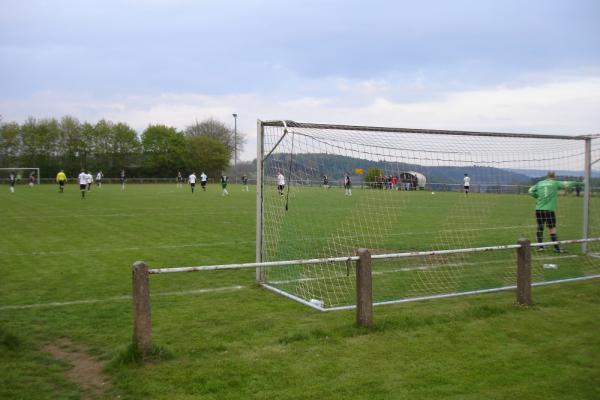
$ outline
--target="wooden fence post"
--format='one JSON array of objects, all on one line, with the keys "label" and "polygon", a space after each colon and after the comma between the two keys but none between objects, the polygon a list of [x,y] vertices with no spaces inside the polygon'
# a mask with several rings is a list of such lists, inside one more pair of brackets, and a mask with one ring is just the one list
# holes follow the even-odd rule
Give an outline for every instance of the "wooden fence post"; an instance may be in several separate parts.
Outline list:
[{"label": "wooden fence post", "polygon": [[357,312],[356,315],[358,327],[371,327],[373,324],[373,309],[372,286],[371,261],[371,253],[366,249],[362,248],[357,251],[359,258],[357,262],[356,271],[356,288],[357,292],[356,307]]},{"label": "wooden fence post", "polygon": [[531,247],[529,239],[520,238],[517,243],[522,247],[517,248],[517,303],[520,305],[524,305],[528,306],[532,305],[531,288],[531,282],[532,278],[531,269]]},{"label": "wooden fence post", "polygon": [[133,330],[135,345],[140,353],[144,356],[149,355],[152,347],[151,330],[151,311],[149,285],[149,277],[148,266],[142,261],[138,261],[133,264],[132,271],[133,297],[133,321],[134,325]]}]

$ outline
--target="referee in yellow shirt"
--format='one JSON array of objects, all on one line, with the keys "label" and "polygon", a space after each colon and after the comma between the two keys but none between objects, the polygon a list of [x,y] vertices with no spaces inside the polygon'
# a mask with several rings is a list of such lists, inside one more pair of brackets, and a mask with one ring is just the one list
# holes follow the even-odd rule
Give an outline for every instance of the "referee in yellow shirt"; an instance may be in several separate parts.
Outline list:
[{"label": "referee in yellow shirt", "polygon": [[60,170],[56,177],[56,180],[59,185],[59,193],[63,193],[64,189],[64,186],[67,180],[67,178],[63,170]]}]

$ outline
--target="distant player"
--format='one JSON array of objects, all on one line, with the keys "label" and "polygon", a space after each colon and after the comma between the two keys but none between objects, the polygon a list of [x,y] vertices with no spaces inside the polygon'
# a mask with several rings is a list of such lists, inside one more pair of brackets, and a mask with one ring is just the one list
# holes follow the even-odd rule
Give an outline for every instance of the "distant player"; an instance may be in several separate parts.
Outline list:
[{"label": "distant player", "polygon": [[188,182],[189,182],[192,194],[194,193],[195,187],[196,182],[197,178],[194,171],[192,174],[190,174],[188,178]]},{"label": "distant player", "polygon": [[463,182],[463,186],[465,194],[468,195],[470,188],[470,178],[466,172],[464,175]]},{"label": "distant player", "polygon": [[222,193],[223,196],[225,196],[229,194],[227,190],[228,178],[227,176],[223,174],[221,177]]},{"label": "distant player", "polygon": [[88,175],[82,170],[80,174],[78,176],[78,180],[81,193],[82,199],[85,199],[85,194],[87,186],[88,179]]},{"label": "distant player", "polygon": [[88,171],[86,175],[87,175],[87,186],[86,188],[88,192],[92,189],[91,188],[93,181],[93,176],[91,172],[92,171]]},{"label": "distant player", "polygon": [[344,181],[345,195],[350,196],[352,195],[352,184],[351,179],[348,173],[346,173],[344,179]]},{"label": "distant player", "polygon": [[248,184],[248,179],[246,175],[244,174],[241,179],[242,183],[243,186],[242,191],[244,191],[248,192],[249,191]]},{"label": "distant player", "polygon": [[285,178],[284,176],[280,171],[277,177],[277,187],[278,193],[282,196],[284,195],[285,183]]},{"label": "distant player", "polygon": [[9,175],[8,179],[9,183],[9,189],[11,193],[13,193],[15,192],[16,176],[14,172],[11,172]]},{"label": "distant player", "polygon": [[[529,194],[533,196],[536,200],[536,211],[535,211],[537,226],[536,234],[538,243],[543,242],[543,236],[544,226],[547,225],[550,233],[551,241],[557,241],[556,224],[556,217],[555,213],[557,204],[557,195],[559,190],[572,187],[576,187],[577,182],[563,181],[555,181],[555,171],[548,171],[547,179],[538,182],[529,189]],[[566,252],[557,243],[554,248],[555,253],[562,253]],[[538,247],[537,251],[543,251],[544,247]]]},{"label": "distant player", "polygon": [[125,190],[126,174],[124,169],[121,169],[120,173],[120,177],[121,189],[123,191]]},{"label": "distant player", "polygon": [[35,175],[35,171],[32,171],[29,176],[29,187],[34,187],[35,183],[35,179],[36,179]]},{"label": "distant player", "polygon": [[96,175],[96,184],[98,188],[101,188],[101,184],[103,176],[103,175],[102,171],[98,171]]},{"label": "distant player", "polygon": [[181,171],[179,171],[178,170],[176,179],[177,185],[177,189],[181,189],[182,187],[183,177]]},{"label": "distant player", "polygon": [[203,191],[206,191],[207,177],[207,176],[203,171],[200,176],[201,186]]},{"label": "distant player", "polygon": [[575,188],[576,196],[579,197],[581,191],[584,186],[584,184],[582,182],[578,181],[576,182],[575,183]]},{"label": "distant player", "polygon": [[67,178],[63,170],[60,170],[56,177],[56,182],[58,183],[59,187],[59,193],[63,193],[64,191],[64,187],[67,181]]},{"label": "distant player", "polygon": [[325,189],[329,189],[329,184],[327,175],[323,175],[323,186]]}]

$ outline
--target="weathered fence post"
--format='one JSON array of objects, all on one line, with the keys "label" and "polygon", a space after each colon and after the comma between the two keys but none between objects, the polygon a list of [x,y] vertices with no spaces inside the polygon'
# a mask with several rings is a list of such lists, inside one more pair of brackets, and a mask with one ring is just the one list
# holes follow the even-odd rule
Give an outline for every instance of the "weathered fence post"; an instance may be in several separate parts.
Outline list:
[{"label": "weathered fence post", "polygon": [[531,244],[529,240],[521,238],[517,241],[520,246],[517,250],[517,303],[520,305],[524,305],[528,306],[532,305],[531,290]]},{"label": "weathered fence post", "polygon": [[357,251],[359,258],[357,262],[356,271],[356,278],[357,302],[356,306],[357,314],[356,314],[358,326],[365,327],[369,327],[373,325],[373,309],[372,286],[371,261],[371,253],[366,249],[362,248]]},{"label": "weathered fence post", "polygon": [[140,353],[144,356],[150,354],[152,346],[151,333],[151,311],[149,285],[149,277],[148,266],[142,261],[138,261],[133,264],[132,271],[133,297],[133,321],[134,325],[133,330],[135,345]]}]

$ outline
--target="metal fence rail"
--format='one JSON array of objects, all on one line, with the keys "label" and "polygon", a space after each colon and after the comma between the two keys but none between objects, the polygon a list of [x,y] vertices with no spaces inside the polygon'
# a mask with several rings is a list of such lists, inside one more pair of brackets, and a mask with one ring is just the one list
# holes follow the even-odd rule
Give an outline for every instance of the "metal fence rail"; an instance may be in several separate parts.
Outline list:
[{"label": "metal fence rail", "polygon": [[[320,311],[330,311],[356,309],[356,321],[358,326],[368,327],[373,325],[373,305],[396,304],[410,301],[445,298],[471,294],[479,294],[516,289],[517,303],[521,305],[531,305],[531,287],[563,282],[569,282],[600,278],[600,274],[542,282],[532,283],[531,262],[531,247],[581,243],[582,247],[589,242],[600,241],[600,237],[547,242],[531,244],[528,239],[521,239],[515,244],[458,249],[396,253],[371,255],[367,249],[359,249],[356,256],[322,258],[266,262],[167,268],[150,268],[142,261],[135,262],[132,269],[133,307],[133,330],[134,344],[144,357],[152,352],[152,333],[149,276],[155,274],[258,268],[280,267],[292,265],[300,265],[323,264],[341,262],[356,262],[356,305],[326,308],[263,283],[264,287]],[[392,259],[466,253],[498,251],[517,249],[517,284],[488,289],[473,290],[467,292],[449,293],[373,303],[373,296],[371,263],[372,259]]]},{"label": "metal fence rail", "polygon": [[[296,265],[307,265],[322,264],[342,262],[350,262],[359,260],[359,256],[347,256],[345,257],[335,257],[291,260],[229,264],[183,267],[172,267],[154,268],[147,270],[151,274],[177,273],[186,272],[196,272],[207,271],[272,267]],[[456,254],[462,253],[483,252],[513,249],[517,249],[521,247],[520,243],[503,245],[470,248],[443,250],[393,253],[385,254],[376,254],[371,256],[372,259],[387,259]],[[586,243],[596,241],[600,241],[600,237],[595,238],[566,240],[538,243],[532,243],[531,247],[539,247],[550,246],[558,244],[569,244]]]}]

